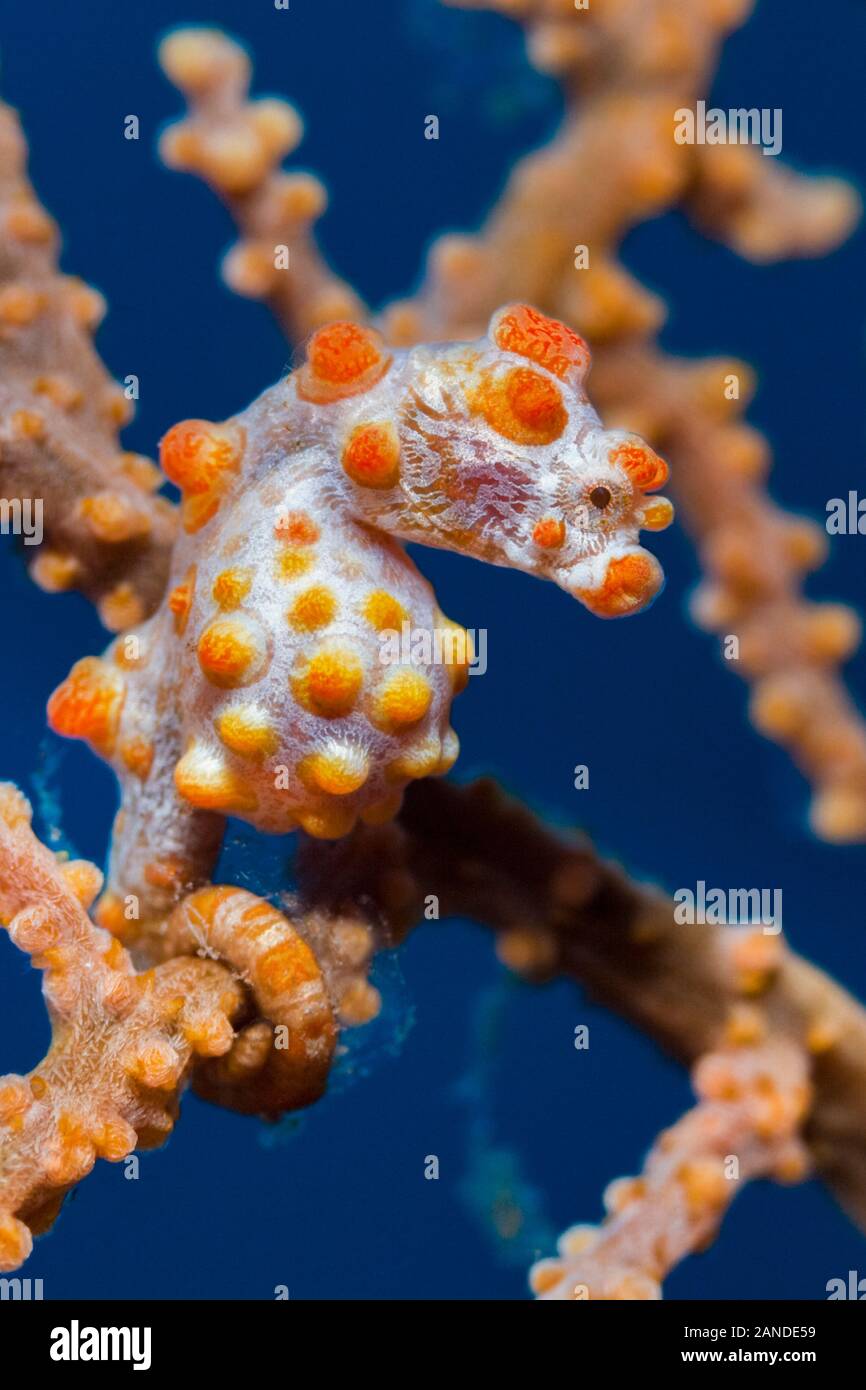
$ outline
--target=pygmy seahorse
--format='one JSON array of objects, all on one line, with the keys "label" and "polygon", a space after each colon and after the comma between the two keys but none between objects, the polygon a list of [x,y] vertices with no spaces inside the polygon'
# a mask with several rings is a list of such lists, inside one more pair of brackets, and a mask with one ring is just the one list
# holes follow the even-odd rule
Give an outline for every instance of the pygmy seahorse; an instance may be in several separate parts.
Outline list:
[{"label": "pygmy seahorse", "polygon": [[[114,767],[123,789],[100,921],[130,940],[134,919],[164,913],[180,894],[208,877],[228,813],[270,833],[301,827],[314,837],[341,837],[360,819],[374,823],[394,815],[408,781],[449,769],[459,746],[448,721],[452,697],[465,684],[471,653],[400,543],[412,540],[550,578],[600,617],[620,616],[643,608],[662,587],[661,566],[638,543],[639,529],[662,530],[673,517],[669,501],[646,495],[666,481],[667,465],[636,436],[603,428],[584,391],[590,351],[575,332],[522,304],[497,311],[484,339],[391,352],[373,329],[337,322],[314,333],[303,364],[228,422],[182,421],[161,440],[161,467],[182,492],[181,526],[168,593],[155,616],[115,640],[103,659],[84,658],[49,700],[49,720],[56,732],[84,738]],[[447,633],[446,660],[386,661],[383,634],[410,629]]]}]

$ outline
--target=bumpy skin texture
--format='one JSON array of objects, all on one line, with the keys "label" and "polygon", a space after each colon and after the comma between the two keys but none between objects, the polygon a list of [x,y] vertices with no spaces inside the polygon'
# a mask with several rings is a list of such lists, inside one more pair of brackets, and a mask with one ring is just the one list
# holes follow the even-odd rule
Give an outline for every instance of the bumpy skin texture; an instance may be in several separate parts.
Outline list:
[{"label": "bumpy skin texture", "polygon": [[[59,732],[84,737],[118,772],[124,795],[114,839],[112,879],[100,920],[129,937],[126,916],[159,913],[210,869],[226,813],[277,834],[298,827],[324,839],[345,835],[360,817],[373,824],[393,816],[410,779],[448,770],[458,753],[448,714],[472,656],[462,630],[441,615],[432,592],[395,538],[444,547],[552,579],[601,617],[619,616],[642,608],[662,587],[661,567],[638,543],[638,530],[666,527],[673,513],[665,498],[646,496],[667,477],[666,465],[636,437],[603,429],[583,390],[590,352],[577,334],[525,305],[512,305],[495,314],[485,339],[390,353],[376,333],[347,322],[328,325],[312,337],[305,364],[226,424],[183,421],[162,440],[161,465],[183,492],[182,527],[166,602],[148,623],[116,640],[105,659],[80,661],[49,703],[50,724]],[[412,643],[397,664],[382,634],[405,632]]]}]

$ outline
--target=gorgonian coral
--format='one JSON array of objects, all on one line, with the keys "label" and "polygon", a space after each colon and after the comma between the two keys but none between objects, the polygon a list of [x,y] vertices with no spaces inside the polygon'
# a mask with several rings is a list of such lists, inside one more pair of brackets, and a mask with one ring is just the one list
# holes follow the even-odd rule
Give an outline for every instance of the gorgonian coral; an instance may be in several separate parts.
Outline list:
[{"label": "gorgonian coral", "polygon": [[174,508],[157,490],[164,479],[151,460],[123,449],[117,431],[129,418],[132,403],[108,374],[93,348],[92,336],[106,308],[100,294],[77,278],[59,272],[57,227],[39,203],[26,175],[26,145],[15,113],[0,102],[0,469],[6,498],[39,499],[44,531],[30,571],[37,583],[50,592],[79,588],[95,601],[104,625],[114,631],[136,622],[154,609],[164,589],[175,530]]},{"label": "gorgonian coral", "polygon": [[[663,309],[616,261],[622,234],[640,219],[680,202],[707,229],[753,259],[822,251],[852,225],[856,200],[839,180],[806,181],[742,149],[682,146],[671,139],[670,117],[705,88],[723,32],[746,16],[747,0],[597,0],[583,12],[566,0],[490,1],[526,21],[533,61],[564,80],[567,118],[552,145],[520,162],[480,235],[440,240],[418,293],[372,320],[360,298],[329,268],[312,235],[325,195],[317,180],[279,168],[300,138],[300,120],[286,102],[248,99],[249,59],[217,31],[179,31],[163,43],[162,62],[190,106],[161,142],[167,163],[202,175],[229,205],[241,232],[224,270],[232,287],[268,302],[295,343],[310,338],[302,366],[224,423],[184,420],[164,437],[159,461],[183,496],[178,509],[156,493],[162,476],[147,459],[124,453],[116,435],[127,409],[89,344],[100,298],[57,270],[56,232],[25,178],[25,147],[13,113],[0,109],[0,463],[8,491],[46,499],[46,541],[32,569],[43,588],[82,587],[118,636],[104,658],[84,657],[49,702],[52,727],[84,739],[115,768],[122,788],[107,889],[90,919],[102,876],[88,863],[60,861],[33,837],[26,801],[11,787],[0,791],[0,918],[44,974],[53,1045],[33,1073],[0,1079],[0,1269],[16,1267],[98,1156],[115,1161],[165,1138],[187,1081],[210,1101],[271,1117],[321,1096],[344,1028],[371,1019],[380,1002],[366,975],[374,949],[400,941],[433,891],[445,911],[493,926],[502,961],[530,981],[572,976],[691,1066],[699,1103],[658,1140],[640,1177],[613,1184],[602,1226],[565,1235],[558,1260],[536,1265],[532,1284],[541,1297],[654,1298],[668,1269],[711,1237],[741,1178],[799,1179],[812,1164],[861,1222],[866,1218],[863,1094],[864,1015],[855,1002],[773,936],[678,929],[669,903],[483,784],[464,789],[422,780],[448,770],[458,753],[448,714],[473,656],[464,631],[444,616],[402,545],[415,540],[550,578],[603,618],[639,611],[661,588],[661,569],[637,538],[671,522],[664,463],[632,426],[676,461],[674,484],[710,577],[696,605],[702,622],[737,634],[758,724],[786,742],[819,788],[815,827],[831,839],[861,838],[866,824],[866,738],[834,670],[857,636],[849,610],[804,604],[798,576],[820,557],[814,529],[773,509],[758,486],[766,446],[739,418],[750,377],[739,363],[678,363],[653,343]],[[229,813],[268,833],[299,829],[298,885],[284,911],[236,886],[209,883]],[[444,659],[421,642],[389,661],[384,638],[404,631],[440,641]],[[572,322],[596,345],[595,390],[606,429],[583,391],[590,352]],[[578,272],[574,230],[591,254]]]}]

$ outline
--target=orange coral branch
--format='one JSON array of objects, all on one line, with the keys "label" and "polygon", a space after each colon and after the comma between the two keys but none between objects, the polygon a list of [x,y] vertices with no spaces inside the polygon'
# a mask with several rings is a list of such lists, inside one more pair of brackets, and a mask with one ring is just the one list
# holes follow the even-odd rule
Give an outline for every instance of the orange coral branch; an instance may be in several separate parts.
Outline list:
[{"label": "orange coral branch", "polygon": [[[97,1157],[115,1161],[164,1142],[176,1119],[179,1096],[195,1059],[202,1059],[195,1086],[207,1098],[246,1112],[277,1113],[313,1102],[324,1089],[337,1035],[333,1015],[315,956],[281,912],[241,889],[211,888],[194,895],[178,908],[167,927],[164,962],[138,974],[121,943],[91,922],[86,911],[101,886],[101,873],[85,861],[59,863],[30,830],[30,807],[14,787],[0,785],[0,917],[14,941],[44,973],[43,990],[52,1024],[52,1044],[44,1061],[26,1076],[0,1076],[0,1272],[15,1268],[29,1255],[33,1237],[51,1226],[67,1192],[91,1170]],[[232,1021],[250,1023],[236,1038]]]},{"label": "orange coral branch", "polygon": [[694,1072],[699,1104],[658,1138],[639,1178],[616,1180],[604,1193],[608,1219],[598,1228],[577,1225],[559,1240],[559,1258],[541,1260],[531,1269],[530,1282],[537,1296],[545,1300],[649,1300],[661,1297],[660,1280],[687,1255],[702,1249],[713,1240],[720,1221],[743,1182],[766,1176],[793,1183],[808,1172],[808,1156],[798,1134],[810,1097],[803,1051],[787,1042],[769,1041],[704,1057]]},{"label": "orange coral branch", "polygon": [[705,577],[693,598],[693,614],[701,626],[739,640],[738,659],[726,663],[751,684],[750,714],[758,730],[783,745],[814,788],[811,823],[818,836],[831,841],[856,841],[866,836],[866,725],[840,677],[839,666],[858,646],[861,625],[855,612],[844,604],[811,602],[801,594],[802,576],[820,564],[826,552],[826,536],[815,524],[784,512],[766,497],[762,484],[769,451],[761,435],[738,422],[723,395],[725,379],[738,378],[748,397],[748,371],[736,362],[688,364],[640,346],[631,351],[600,353],[595,386],[609,413],[626,419],[651,413],[657,422],[649,434],[664,437],[667,454],[676,461],[675,486],[680,517],[697,542]]},{"label": "orange coral branch", "polygon": [[126,951],[107,933],[93,926],[84,910],[100,887],[101,874],[85,862],[59,864],[29,830],[30,808],[17,791],[6,784],[0,792],[0,915],[14,941],[44,973],[44,993],[52,1024],[52,1045],[44,1061],[28,1075],[0,1077],[0,1270],[14,1269],[29,1253],[32,1235],[50,1226],[68,1189],[89,1172],[98,1156],[117,1162],[138,1146],[149,1148],[163,1141],[173,1126],[178,1093],[193,1054],[216,1056],[230,1048],[233,1034],[230,1020],[243,1004],[243,990],[222,967],[211,961],[180,958],[137,976]]},{"label": "orange coral branch", "polygon": [[311,230],[325,209],[326,193],[319,180],[308,174],[282,172],[279,165],[301,140],[301,119],[288,103],[274,99],[247,100],[251,66],[243,48],[216,29],[176,30],[161,45],[160,60],[168,78],[183,91],[189,106],[187,117],[168,128],[161,143],[161,154],[168,166],[196,173],[208,183],[226,203],[241,232],[241,241],[229,252],[222,269],[227,284],[238,293],[267,302],[293,343],[302,340],[314,329],[333,319],[360,317],[365,312],[361,299],[327,266]]},{"label": "orange coral branch", "polygon": [[[339,843],[305,840],[300,858],[301,891],[290,920],[241,889],[213,888],[195,894],[172,913],[162,943],[163,963],[137,976],[123,947],[89,922],[85,909],[101,881],[90,864],[59,864],[31,835],[27,803],[11,788],[0,797],[0,912],[14,939],[44,971],[54,1037],[47,1060],[27,1077],[5,1077],[0,1085],[0,1263],[10,1269],[26,1257],[32,1236],[52,1224],[66,1191],[102,1156],[113,1160],[162,1141],[174,1121],[179,1091],[195,1058],[194,1086],[207,1098],[236,1109],[274,1114],[316,1099],[324,1085],[335,1042],[332,999],[344,1024],[361,1023],[378,1011],[378,995],[364,979],[372,947],[397,944],[435,892],[443,915],[469,916],[497,929],[502,959],[531,979],[570,974],[685,1061],[716,1053],[695,1072],[701,1103],[650,1160],[645,1188],[615,1188],[626,1209],[604,1230],[583,1280],[569,1268],[567,1278],[602,1290],[635,1290],[637,1273],[656,1278],[711,1231],[724,1206],[707,1162],[722,1151],[739,1156],[741,1178],[771,1172],[790,1181],[803,1170],[793,1136],[805,1113],[807,1065],[812,1074],[815,1101],[805,1131],[811,1161],[858,1218],[866,1224],[865,1014],[847,994],[772,937],[720,928],[677,927],[671,902],[598,859],[586,843],[558,835],[486,782],[467,788],[423,781],[412,788],[400,823],[357,831]],[[702,1193],[706,1201],[664,1246],[640,1247],[626,1272],[620,1269],[623,1239],[637,1216],[622,1199],[626,1193],[651,1207],[647,1230]]]},{"label": "orange coral branch", "polygon": [[58,238],[56,227],[36,199],[26,175],[26,144],[15,112],[0,103],[0,485],[6,498],[41,508],[41,524],[33,539],[42,543],[30,568],[35,581],[49,591],[78,588],[95,601],[104,625],[115,631],[145,617],[155,606],[164,588],[175,529],[174,510],[166,498],[154,495],[163,477],[149,459],[123,451],[117,431],[128,419],[130,403],[108,375],[92,344],[92,335],[105,309],[101,296],[84,283],[57,270]]}]

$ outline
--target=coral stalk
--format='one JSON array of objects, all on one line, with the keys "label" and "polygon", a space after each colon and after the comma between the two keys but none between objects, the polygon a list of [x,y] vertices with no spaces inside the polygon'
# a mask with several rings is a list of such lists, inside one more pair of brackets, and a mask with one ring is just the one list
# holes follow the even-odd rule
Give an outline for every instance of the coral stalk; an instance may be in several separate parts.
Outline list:
[{"label": "coral stalk", "polygon": [[117,432],[129,417],[131,404],[120,387],[110,379],[93,346],[92,335],[105,309],[102,297],[83,282],[58,271],[58,229],[37,200],[26,174],[26,145],[15,112],[0,103],[0,483],[5,499],[41,509],[31,575],[46,590],[80,589],[95,602],[104,625],[114,631],[144,619],[156,606],[165,584],[176,526],[173,506],[155,491],[164,479],[149,459],[123,450]]},{"label": "coral stalk", "polygon": [[198,174],[226,203],[242,235],[223,263],[223,274],[229,286],[242,295],[266,301],[292,341],[301,342],[311,331],[334,319],[355,319],[364,313],[363,301],[333,272],[319,252],[311,228],[325,210],[326,194],[322,184],[310,174],[282,172],[280,164],[302,139],[302,122],[289,103],[274,99],[247,100],[251,66],[244,49],[216,29],[175,30],[160,46],[160,61],[169,79],[184,92],[189,108],[187,116],[166,129],[160,146],[163,159],[170,167]]},{"label": "coral stalk", "polygon": [[660,890],[628,878],[619,867],[600,858],[586,839],[548,826],[489,780],[463,787],[441,782],[417,783],[408,793],[397,825],[362,829],[338,844],[304,843],[299,863],[305,908],[338,913],[353,901],[365,901],[382,914],[381,939],[399,938],[423,916],[426,898],[436,896],[441,917],[464,917],[495,930],[501,960],[525,978],[541,982],[563,975],[580,983],[591,997],[637,1026],[671,1055],[691,1067],[706,1054],[723,1051],[742,1036],[745,1007],[760,1005],[763,1034],[808,1053],[814,1096],[804,1136],[816,1171],[862,1228],[866,1229],[866,1010],[839,985],[788,947],[780,935],[765,935],[758,929],[678,924],[673,900]]},{"label": "coral stalk", "polygon": [[16,1268],[29,1255],[33,1237],[51,1226],[68,1191],[102,1158],[115,1162],[163,1142],[174,1125],[181,1091],[197,1060],[196,1088],[208,1099],[249,1113],[276,1114],[315,1101],[324,1089],[337,1037],[334,1016],[314,953],[286,918],[271,905],[239,889],[213,887],[186,900],[167,925],[162,963],[138,973],[121,942],[91,922],[86,911],[101,886],[101,873],[85,861],[59,862],[32,834],[29,805],[15,787],[0,786],[0,917],[15,944],[44,972],[43,991],[52,1027],[52,1043],[46,1058],[29,1074],[0,1076],[0,1272]]},{"label": "coral stalk", "polygon": [[43,990],[52,1024],[52,1045],[44,1061],[28,1075],[0,1077],[0,1270],[14,1269],[29,1253],[32,1233],[39,1233],[52,1223],[67,1191],[90,1171],[97,1157],[119,1162],[137,1148],[161,1144],[173,1126],[179,1089],[193,1055],[217,1055],[229,1049],[233,1034],[231,1020],[244,1002],[241,987],[216,962],[181,958],[138,976],[125,949],[106,932],[92,926],[85,909],[100,887],[100,872],[83,861],[60,864],[31,832],[29,805],[8,784],[0,790],[0,916],[16,945],[44,972]]},{"label": "coral stalk", "polygon": [[688,1254],[699,1251],[712,1241],[726,1209],[743,1183],[764,1176],[791,1183],[807,1175],[809,1158],[797,1132],[807,1110],[810,1094],[803,1051],[788,1042],[771,1041],[706,1056],[697,1066],[694,1079],[700,1103],[657,1139],[640,1177],[612,1182],[604,1195],[608,1217],[600,1227],[577,1226],[566,1232],[559,1241],[559,1258],[537,1261],[529,1276],[533,1290],[542,1300],[651,1300],[661,1297],[661,1279]]}]

